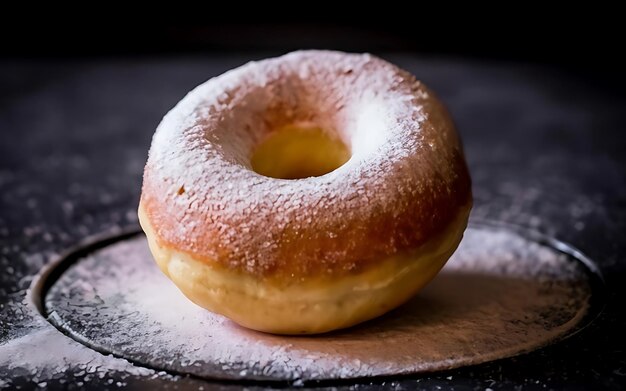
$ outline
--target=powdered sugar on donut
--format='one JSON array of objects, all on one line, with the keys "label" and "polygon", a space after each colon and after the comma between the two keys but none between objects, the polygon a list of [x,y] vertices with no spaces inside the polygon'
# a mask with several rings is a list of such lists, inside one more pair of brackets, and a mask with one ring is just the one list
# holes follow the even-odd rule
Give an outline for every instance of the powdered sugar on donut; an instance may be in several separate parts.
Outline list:
[{"label": "powdered sugar on donut", "polygon": [[[261,275],[282,274],[296,278],[314,274],[340,274],[358,271],[385,256],[417,247],[435,233],[443,230],[471,200],[469,179],[456,133],[447,112],[431,93],[411,75],[376,57],[321,51],[301,51],[277,58],[247,64],[208,81],[192,91],[165,117],[155,133],[144,175],[142,205],[163,244],[189,253],[201,260]],[[286,180],[264,177],[251,170],[250,159],[253,148],[268,134],[279,127],[300,122],[313,123],[345,142],[352,149],[352,158],[345,164],[327,175],[296,180]]]}]

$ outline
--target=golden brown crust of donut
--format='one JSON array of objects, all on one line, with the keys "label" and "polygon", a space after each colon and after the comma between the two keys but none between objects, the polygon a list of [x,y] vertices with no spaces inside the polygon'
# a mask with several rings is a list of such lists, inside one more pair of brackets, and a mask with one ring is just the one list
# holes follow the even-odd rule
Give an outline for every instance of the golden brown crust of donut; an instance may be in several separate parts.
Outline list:
[{"label": "golden brown crust of donut", "polygon": [[[446,229],[459,210],[471,204],[471,194],[469,190],[469,177],[463,160],[459,158],[457,162],[459,174],[454,187],[450,191],[434,185],[423,192],[418,203],[410,192],[403,198],[394,201],[394,206],[401,210],[404,217],[399,218],[387,215],[376,215],[363,222],[352,222],[341,227],[333,227],[336,237],[329,237],[323,230],[307,230],[300,227],[289,227],[279,234],[275,254],[265,265],[253,268],[254,274],[265,276],[295,276],[302,277],[325,274],[339,276],[352,273],[356,274],[387,256],[417,248],[434,236]],[[219,229],[206,226],[203,234],[198,236],[195,243],[190,243],[186,238],[173,236],[169,241],[159,236],[160,245],[188,253],[195,259],[230,269],[250,271],[245,262],[233,263],[227,247],[219,241],[220,235]],[[165,216],[157,211],[159,207],[149,196],[143,196],[142,203],[147,217],[156,225],[176,225],[175,217]],[[214,258],[205,256],[208,250],[223,247],[221,256]],[[273,222],[269,220],[264,225],[267,229],[271,229]],[[327,254],[341,254],[341,258],[335,258]]]},{"label": "golden brown crust of donut", "polygon": [[317,276],[286,285],[284,279],[260,279],[245,272],[229,270],[195,260],[187,254],[173,249],[160,246],[155,237],[153,228],[140,205],[139,217],[153,255],[160,268],[190,300],[202,307],[226,316],[241,325],[255,330],[283,334],[307,334],[320,333],[343,328],[374,318],[404,303],[433,278],[455,250],[463,235],[470,208],[462,209],[445,231],[431,238],[426,244],[407,254],[399,254],[379,260],[376,265],[360,273],[340,276]]},{"label": "golden brown crust of donut", "polygon": [[[340,276],[360,273],[387,257],[412,251],[446,229],[460,212],[471,205],[471,185],[461,146],[449,114],[435,96],[412,76],[392,65],[375,57],[322,52],[300,52],[275,59],[252,64],[208,82],[193,92],[165,118],[157,132],[144,174],[141,205],[160,246],[177,250],[210,265],[263,277],[292,280],[313,276]],[[292,181],[261,177],[250,170],[245,157],[260,136],[247,128],[257,122],[269,129],[279,124],[305,120],[324,124],[323,111],[337,107],[331,127],[339,128],[348,121],[344,106],[349,106],[352,90],[340,93],[346,85],[372,89],[373,98],[393,107],[379,116],[398,129],[391,132],[381,147],[325,176]],[[283,80],[292,80],[322,106],[317,111],[307,110],[307,104],[289,94],[289,86]],[[249,107],[256,94],[263,93],[266,85],[278,99],[265,107]],[[249,131],[238,139],[226,132],[235,128],[227,122],[238,116],[250,118],[250,122],[236,124]],[[326,106],[331,99],[314,88],[324,80],[330,80],[331,97],[338,97],[335,106]],[[185,141],[168,151],[164,145],[177,136]],[[167,164],[179,164],[181,170],[163,172]],[[398,113],[408,113],[398,119]]]}]

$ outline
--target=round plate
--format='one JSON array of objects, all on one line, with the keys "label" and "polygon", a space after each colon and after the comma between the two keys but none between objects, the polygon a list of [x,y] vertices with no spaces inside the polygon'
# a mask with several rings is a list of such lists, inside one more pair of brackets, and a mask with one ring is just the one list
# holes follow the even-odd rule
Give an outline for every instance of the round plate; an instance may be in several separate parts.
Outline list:
[{"label": "round plate", "polygon": [[248,330],[194,305],[159,271],[150,254],[145,237],[141,234],[128,235],[96,244],[68,256],[44,292],[44,313],[54,325],[73,338],[101,352],[110,353],[151,368],[215,379],[289,381],[310,381],[388,376],[446,369],[475,364],[528,352],[572,333],[589,312],[594,274],[573,252],[566,253],[564,244],[510,228],[483,224],[472,224],[466,232],[460,247],[439,275],[410,302],[384,316],[349,329],[317,336],[277,336]]}]

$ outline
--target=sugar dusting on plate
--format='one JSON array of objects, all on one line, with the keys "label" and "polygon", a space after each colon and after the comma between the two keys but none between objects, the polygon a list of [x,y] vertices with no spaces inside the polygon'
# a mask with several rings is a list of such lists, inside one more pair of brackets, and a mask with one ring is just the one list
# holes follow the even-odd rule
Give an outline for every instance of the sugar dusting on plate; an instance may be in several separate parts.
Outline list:
[{"label": "sugar dusting on plate", "polygon": [[439,370],[484,362],[529,351],[567,334],[585,315],[591,294],[584,267],[564,254],[505,229],[475,226],[468,229],[460,248],[437,278],[413,300],[383,317],[349,329],[319,336],[289,337],[265,334],[245,329],[188,301],[154,264],[143,235],[119,242],[95,252],[78,261],[53,285],[46,298],[50,319],[61,328],[86,344],[152,368],[192,374],[208,378],[284,380],[297,381],[355,378]]}]

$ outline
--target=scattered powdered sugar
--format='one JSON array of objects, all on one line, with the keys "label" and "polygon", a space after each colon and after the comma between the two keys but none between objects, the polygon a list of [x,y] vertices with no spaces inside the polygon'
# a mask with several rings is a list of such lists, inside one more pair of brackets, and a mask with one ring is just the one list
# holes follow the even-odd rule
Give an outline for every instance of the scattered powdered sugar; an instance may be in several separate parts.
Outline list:
[{"label": "scattered powdered sugar", "polygon": [[[135,366],[123,359],[119,359],[109,355],[103,355],[61,334],[61,332],[48,324],[46,326],[30,332],[24,336],[11,340],[0,346],[0,373],[11,373],[11,378],[18,378],[22,376],[34,383],[39,383],[56,379],[63,379],[72,374],[73,383],[81,381],[88,382],[92,379],[115,379],[115,381],[123,380],[130,376],[152,376],[156,374],[155,370]],[[10,379],[6,379],[4,384],[0,383],[0,388],[11,386]]]},{"label": "scattered powdered sugar", "polygon": [[[26,275],[17,282],[18,291],[13,292],[14,301],[0,305],[5,315],[0,326],[9,325],[9,337],[0,342],[0,389],[29,389],[35,386],[46,388],[52,380],[56,386],[66,384],[76,386],[96,382],[123,386],[127,384],[125,380],[138,377],[152,379],[174,379],[175,377],[164,372],[157,372],[148,368],[134,366],[127,360],[99,353],[63,334],[42,317],[37,308],[36,302],[40,293],[40,280],[49,270],[50,259],[59,259],[59,255],[50,251],[31,254],[20,254],[22,262],[34,273]],[[110,230],[110,235],[119,234],[119,226]],[[9,272],[12,267],[6,267]]]},{"label": "scattered powdered sugar", "polygon": [[53,322],[87,345],[122,356],[152,368],[192,374],[209,378],[307,381],[322,379],[337,379],[400,374],[444,369],[479,363],[534,349],[567,334],[586,313],[590,292],[584,267],[569,256],[508,230],[475,225],[468,229],[460,248],[437,278],[413,300],[383,317],[349,329],[318,336],[276,336],[244,329],[224,318],[197,307],[185,298],[154,264],[143,235],[105,247],[78,261],[53,285],[46,298],[46,307]]}]

